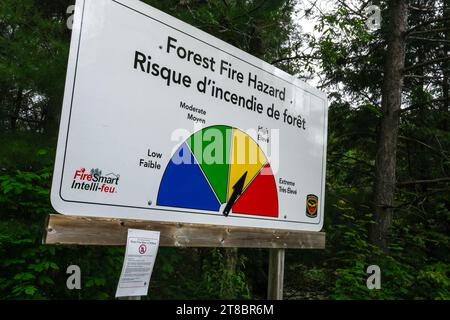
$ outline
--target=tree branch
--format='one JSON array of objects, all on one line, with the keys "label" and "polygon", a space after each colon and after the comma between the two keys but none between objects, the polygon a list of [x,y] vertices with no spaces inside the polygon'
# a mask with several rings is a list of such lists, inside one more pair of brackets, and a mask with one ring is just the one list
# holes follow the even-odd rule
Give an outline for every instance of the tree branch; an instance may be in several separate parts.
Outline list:
[{"label": "tree branch", "polygon": [[272,64],[276,64],[285,61],[289,61],[299,59],[320,59],[320,57],[316,56],[309,55],[305,54],[300,54],[290,57],[284,57],[277,59],[276,59],[269,63]]},{"label": "tree branch", "polygon": [[417,139],[399,135],[399,139],[415,142],[433,151],[439,155],[440,156],[448,160],[450,160],[448,156],[441,150],[439,150]]},{"label": "tree branch", "polygon": [[[435,99],[423,102],[424,103],[420,103],[414,104],[406,108],[401,109],[400,112],[402,113],[413,110],[426,105],[430,105],[437,102],[442,102],[446,100],[443,98],[438,98],[440,99]],[[410,76],[405,76],[408,77],[419,77],[428,78],[430,77],[412,75]]]},{"label": "tree branch", "polygon": [[450,40],[440,39],[426,38],[422,37],[418,37],[412,36],[414,37],[409,37],[408,40],[412,39],[413,40],[427,41],[431,42],[446,43],[450,43]]},{"label": "tree branch", "polygon": [[442,32],[449,31],[450,29],[450,28],[437,28],[435,29],[430,29],[426,30],[416,31],[409,33],[410,37],[412,35],[427,34],[427,33]]},{"label": "tree branch", "polygon": [[415,31],[420,28],[424,26],[426,26],[432,24],[436,22],[440,22],[450,20],[450,18],[446,17],[439,17],[441,18],[432,19],[428,21],[426,21],[415,26],[407,31],[407,34],[411,34],[414,30]]},{"label": "tree branch", "polygon": [[415,180],[402,182],[398,182],[397,185],[400,186],[410,185],[421,184],[430,184],[442,182],[450,182],[450,177],[446,177],[444,178],[440,178],[424,180]]},{"label": "tree branch", "polygon": [[421,63],[404,68],[404,73],[414,69],[429,65],[435,64],[441,62],[450,61],[450,56],[446,56],[448,57],[443,57],[434,59]]}]

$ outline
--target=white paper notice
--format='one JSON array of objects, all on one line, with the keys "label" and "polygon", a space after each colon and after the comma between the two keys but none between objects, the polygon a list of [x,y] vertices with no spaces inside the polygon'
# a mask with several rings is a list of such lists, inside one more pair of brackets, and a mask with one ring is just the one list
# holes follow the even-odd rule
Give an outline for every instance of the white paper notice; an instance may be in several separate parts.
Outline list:
[{"label": "white paper notice", "polygon": [[152,231],[132,229],[128,229],[127,245],[126,248],[125,257],[119,282],[116,293],[116,297],[131,296],[143,296],[147,295],[150,279],[159,246],[160,231]]}]

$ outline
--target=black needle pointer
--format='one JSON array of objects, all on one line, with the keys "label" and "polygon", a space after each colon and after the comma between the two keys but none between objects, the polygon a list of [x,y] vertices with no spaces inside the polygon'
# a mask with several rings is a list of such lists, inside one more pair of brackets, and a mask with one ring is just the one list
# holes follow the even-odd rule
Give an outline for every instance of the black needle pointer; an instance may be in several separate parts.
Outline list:
[{"label": "black needle pointer", "polygon": [[229,199],[229,200],[223,211],[223,215],[227,217],[229,214],[232,207],[237,199],[241,194],[243,190],[245,181],[247,174],[247,170],[241,177],[234,185],[233,188],[233,192]]}]

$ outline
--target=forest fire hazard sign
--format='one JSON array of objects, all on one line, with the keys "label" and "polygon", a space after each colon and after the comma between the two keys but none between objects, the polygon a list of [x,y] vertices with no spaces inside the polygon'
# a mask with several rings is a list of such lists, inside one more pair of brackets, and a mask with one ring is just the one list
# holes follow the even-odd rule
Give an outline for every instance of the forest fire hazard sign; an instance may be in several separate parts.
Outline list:
[{"label": "forest fire hazard sign", "polygon": [[77,0],[51,196],[52,204],[57,211],[64,214],[220,225],[318,231],[322,228],[323,220],[327,131],[327,99],[324,93],[272,66],[226,43],[138,1],[132,0]]}]

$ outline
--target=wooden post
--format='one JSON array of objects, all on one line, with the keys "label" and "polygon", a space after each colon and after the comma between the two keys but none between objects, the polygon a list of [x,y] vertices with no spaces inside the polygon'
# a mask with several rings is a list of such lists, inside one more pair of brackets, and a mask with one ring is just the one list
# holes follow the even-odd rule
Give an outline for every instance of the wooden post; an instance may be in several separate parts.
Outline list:
[{"label": "wooden post", "polygon": [[284,275],[285,253],[285,249],[270,249],[269,262],[268,287],[268,300],[283,300],[283,287]]},{"label": "wooden post", "polygon": [[119,297],[118,300],[141,300],[141,296],[125,296],[123,297]]}]

